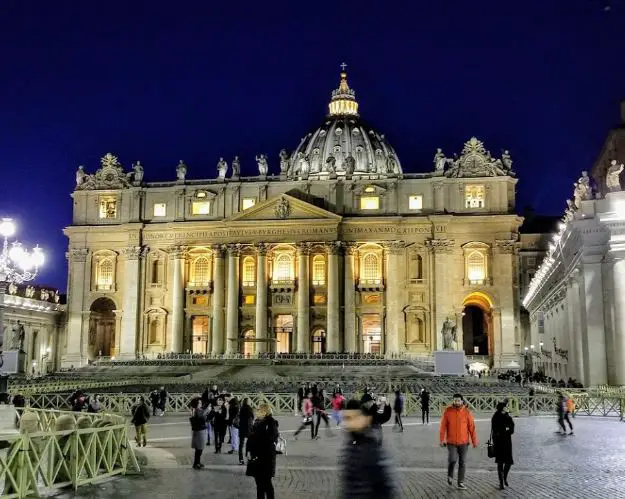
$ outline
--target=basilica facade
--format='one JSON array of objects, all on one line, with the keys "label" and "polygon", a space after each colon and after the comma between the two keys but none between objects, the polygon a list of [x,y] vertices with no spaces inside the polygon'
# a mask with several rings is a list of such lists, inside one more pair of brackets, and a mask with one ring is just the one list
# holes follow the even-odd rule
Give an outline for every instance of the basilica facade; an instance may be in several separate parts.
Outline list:
[{"label": "basilica facade", "polygon": [[304,137],[293,152],[281,151],[275,162],[261,154],[255,158],[259,175],[242,177],[239,159],[219,159],[214,178],[199,180],[187,178],[188,167],[181,161],[171,182],[146,183],[140,162],[125,170],[116,156],[107,153],[94,173],[79,167],[73,199],[73,224],[64,230],[69,240],[68,315],[63,364],[76,366],[103,355],[124,358],[167,352],[226,354],[355,352],[392,354],[432,352],[443,348],[442,325],[450,320],[456,327],[452,348],[490,358],[495,367],[518,366],[521,350],[518,253],[521,218],[515,214],[515,176],[508,151],[495,159],[477,138],[470,138],[452,158],[438,150],[428,173],[404,173],[400,159],[385,136],[361,122],[357,99],[343,71],[322,124]]}]

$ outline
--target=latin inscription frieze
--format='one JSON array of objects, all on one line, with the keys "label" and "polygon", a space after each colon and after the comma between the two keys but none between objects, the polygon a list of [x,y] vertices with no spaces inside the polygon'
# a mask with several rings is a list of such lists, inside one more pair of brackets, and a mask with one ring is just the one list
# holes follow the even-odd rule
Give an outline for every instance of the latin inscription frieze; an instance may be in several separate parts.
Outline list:
[{"label": "latin inscription frieze", "polygon": [[294,228],[260,228],[238,229],[220,229],[212,231],[165,232],[148,232],[144,234],[144,241],[165,241],[195,239],[224,239],[242,237],[277,236],[300,235],[332,235],[337,233],[336,228],[320,227],[308,227]]}]

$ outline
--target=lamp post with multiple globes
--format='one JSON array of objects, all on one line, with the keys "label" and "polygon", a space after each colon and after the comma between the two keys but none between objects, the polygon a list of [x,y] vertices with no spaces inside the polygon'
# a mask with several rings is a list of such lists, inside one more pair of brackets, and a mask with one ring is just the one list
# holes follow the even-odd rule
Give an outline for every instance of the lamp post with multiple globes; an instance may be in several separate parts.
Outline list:
[{"label": "lamp post with multiple globes", "polygon": [[42,249],[37,245],[30,251],[24,248],[20,242],[14,241],[9,245],[9,238],[13,237],[16,231],[16,223],[10,218],[3,218],[0,222],[0,235],[3,239],[3,243],[2,250],[0,254],[0,352],[3,348],[4,340],[4,297],[8,283],[20,284],[35,279],[39,269],[43,264],[45,259]]}]

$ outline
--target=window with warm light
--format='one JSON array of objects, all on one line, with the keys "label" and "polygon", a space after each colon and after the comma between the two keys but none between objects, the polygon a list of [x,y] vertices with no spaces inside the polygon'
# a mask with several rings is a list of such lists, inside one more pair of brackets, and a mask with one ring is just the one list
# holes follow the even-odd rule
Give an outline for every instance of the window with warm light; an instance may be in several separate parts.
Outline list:
[{"label": "window with warm light", "polygon": [[364,196],[360,198],[360,210],[379,210],[379,196]]},{"label": "window with warm light", "polygon": [[192,215],[206,215],[210,214],[211,202],[209,201],[192,201]]},{"label": "window with warm light", "polygon": [[325,285],[325,258],[321,255],[316,255],[313,259],[313,285],[317,285],[320,286]]},{"label": "window with warm light", "polygon": [[166,203],[154,203],[153,208],[153,216],[156,217],[165,217],[167,214],[167,207]]},{"label": "window with warm light", "polygon": [[194,286],[206,286],[209,284],[210,274],[210,260],[206,257],[203,256],[196,259],[193,264],[193,277],[192,282]]},{"label": "window with warm light", "polygon": [[379,267],[379,260],[377,255],[373,253],[370,253],[365,255],[363,259],[362,274],[361,276],[364,281],[369,282],[380,282]]},{"label": "window with warm light", "polygon": [[278,281],[289,281],[293,279],[293,270],[292,259],[290,255],[284,253],[278,254],[274,262],[273,280]]},{"label": "window with warm light", "polygon": [[468,280],[472,283],[483,283],[487,276],[486,257],[484,253],[476,250],[468,254],[466,258],[467,276]]},{"label": "window with warm light", "polygon": [[255,273],[256,269],[255,268],[255,259],[251,256],[246,256],[243,261],[243,286],[250,287],[255,286],[255,282],[256,278]]},{"label": "window with warm light", "polygon": [[116,197],[108,196],[100,197],[99,208],[99,219],[115,219],[117,216],[117,201]]},{"label": "window with warm light", "polygon": [[485,208],[485,189],[484,185],[466,185],[465,188],[465,208]]},{"label": "window with warm light", "polygon": [[113,260],[109,258],[105,258],[100,261],[97,266],[97,273],[96,277],[97,287],[98,290],[111,290],[113,286],[114,270],[114,265]]},{"label": "window with warm light", "polygon": [[255,303],[255,295],[245,295],[244,300],[244,304],[247,305],[254,305]]},{"label": "window with warm light", "polygon": [[409,210],[421,210],[423,205],[423,199],[422,195],[411,195],[413,196],[409,196]]},{"label": "window with warm light", "polygon": [[243,198],[242,203],[242,210],[246,210],[252,207],[256,204],[256,198],[251,197],[249,198]]},{"label": "window with warm light", "polygon": [[374,193],[375,191],[375,187],[373,186],[366,186],[364,190],[365,193]]}]

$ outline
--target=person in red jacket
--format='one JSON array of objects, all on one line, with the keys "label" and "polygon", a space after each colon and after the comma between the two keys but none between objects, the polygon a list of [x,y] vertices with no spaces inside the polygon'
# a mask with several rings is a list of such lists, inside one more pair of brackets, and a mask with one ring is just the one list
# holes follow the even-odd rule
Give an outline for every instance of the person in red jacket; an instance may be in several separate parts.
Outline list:
[{"label": "person in red jacket", "polygon": [[336,391],[333,397],[331,402],[332,408],[332,415],[335,422],[338,427],[342,421],[341,412],[345,402],[345,398],[340,391]]},{"label": "person in red jacket", "polygon": [[294,438],[296,441],[299,434],[306,426],[310,426],[311,430],[311,439],[315,438],[313,418],[313,414],[314,408],[312,400],[312,393],[308,392],[303,402],[302,410],[303,414],[303,419],[302,423],[298,429],[294,434]]},{"label": "person in red jacket", "polygon": [[458,489],[467,489],[464,483],[465,475],[465,464],[469,443],[475,448],[478,444],[477,435],[475,429],[474,419],[471,413],[464,403],[464,400],[461,394],[454,394],[452,405],[446,408],[440,424],[440,444],[442,447],[447,446],[448,452],[448,484],[452,486],[455,466],[457,461],[459,461],[458,472]]}]

